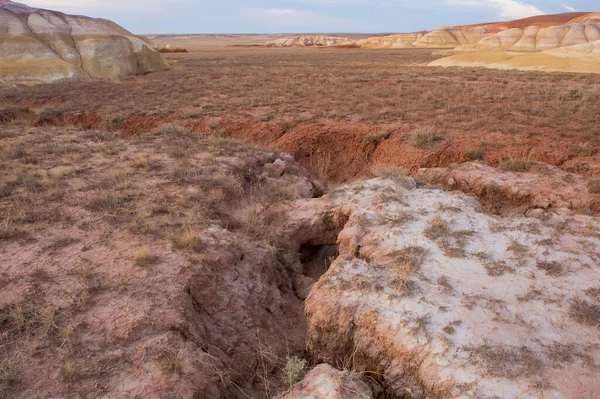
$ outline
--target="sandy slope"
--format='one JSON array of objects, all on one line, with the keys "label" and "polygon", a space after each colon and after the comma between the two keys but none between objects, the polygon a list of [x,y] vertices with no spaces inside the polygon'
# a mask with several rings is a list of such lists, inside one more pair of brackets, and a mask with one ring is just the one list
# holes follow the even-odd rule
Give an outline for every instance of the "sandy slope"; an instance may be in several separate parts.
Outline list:
[{"label": "sandy slope", "polygon": [[451,56],[432,62],[429,66],[439,66],[448,67],[452,66],[467,67],[483,67],[497,69],[510,69],[592,73],[600,73],[600,40],[594,42],[553,49],[538,53],[485,52],[465,53]]}]

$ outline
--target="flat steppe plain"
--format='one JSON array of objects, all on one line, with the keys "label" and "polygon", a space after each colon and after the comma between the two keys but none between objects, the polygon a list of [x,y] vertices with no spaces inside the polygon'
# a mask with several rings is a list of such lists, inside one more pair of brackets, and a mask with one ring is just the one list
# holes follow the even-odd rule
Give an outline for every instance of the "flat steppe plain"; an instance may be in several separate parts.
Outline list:
[{"label": "flat steppe plain", "polygon": [[[446,166],[475,158],[494,166],[514,158],[546,162],[570,171],[596,176],[600,174],[597,153],[600,129],[600,83],[595,75],[435,68],[423,66],[439,57],[430,50],[362,50],[352,49],[232,47],[222,44],[234,43],[232,38],[216,40],[210,45],[204,35],[190,53],[167,55],[173,70],[119,82],[71,83],[0,89],[0,106],[8,119],[17,114],[35,124],[75,125],[90,128],[118,127],[126,135],[142,135],[164,122],[176,122],[199,132],[217,131],[221,134],[241,138],[289,152],[302,164],[319,173],[320,178],[343,180],[366,174],[373,163],[391,163],[413,171],[421,167]],[[170,37],[169,42],[178,46],[187,41]]]}]

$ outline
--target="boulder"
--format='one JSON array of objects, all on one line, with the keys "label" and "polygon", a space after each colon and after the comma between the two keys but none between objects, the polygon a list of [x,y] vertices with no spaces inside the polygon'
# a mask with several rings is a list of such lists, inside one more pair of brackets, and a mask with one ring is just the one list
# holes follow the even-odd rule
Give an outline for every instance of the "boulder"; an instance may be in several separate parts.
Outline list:
[{"label": "boulder", "polygon": [[166,60],[153,48],[151,43],[145,39],[134,35],[111,21],[80,16],[69,15],[53,11],[34,8],[7,0],[0,0],[0,79],[9,83],[35,84],[69,80],[110,79],[119,79],[131,76],[166,70],[170,68]]},{"label": "boulder", "polygon": [[327,364],[321,364],[316,367],[307,374],[303,381],[296,385],[287,393],[280,397],[280,399],[369,399],[373,397],[372,389],[358,378],[361,375],[354,375],[350,372],[339,371]]}]

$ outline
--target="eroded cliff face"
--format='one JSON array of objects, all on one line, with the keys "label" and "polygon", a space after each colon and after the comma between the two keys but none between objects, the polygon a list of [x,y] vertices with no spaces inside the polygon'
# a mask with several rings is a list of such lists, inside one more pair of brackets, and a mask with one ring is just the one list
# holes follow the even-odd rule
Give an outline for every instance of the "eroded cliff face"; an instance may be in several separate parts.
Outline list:
[{"label": "eroded cliff face", "polygon": [[80,16],[74,16],[48,10],[39,9],[5,0],[0,5],[0,78],[6,82],[27,84],[44,83],[67,80],[85,80],[94,78],[109,79],[119,79],[124,77],[169,69],[168,63],[152,46],[148,41],[129,32],[111,21]]},{"label": "eroded cliff face", "polygon": [[515,28],[504,31],[492,36],[486,37],[475,43],[459,46],[454,49],[457,51],[493,51],[497,50],[510,51],[542,51],[550,49],[575,45],[584,44],[600,40],[600,22],[589,21],[591,22],[573,23],[543,28],[535,26],[524,29]]}]

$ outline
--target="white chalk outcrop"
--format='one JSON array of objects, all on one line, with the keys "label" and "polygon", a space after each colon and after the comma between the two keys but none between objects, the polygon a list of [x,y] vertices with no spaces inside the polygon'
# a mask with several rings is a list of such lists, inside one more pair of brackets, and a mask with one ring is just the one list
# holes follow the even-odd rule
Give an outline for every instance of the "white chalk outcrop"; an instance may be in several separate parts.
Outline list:
[{"label": "white chalk outcrop", "polygon": [[0,79],[6,82],[27,84],[46,83],[68,80],[85,80],[94,78],[115,79],[169,69],[168,63],[152,46],[146,39],[134,35],[111,21],[80,16],[69,15],[53,11],[34,8],[7,0],[0,0]]},{"label": "white chalk outcrop", "polygon": [[526,216],[501,217],[485,213],[475,199],[460,193],[431,189],[417,189],[411,179],[374,179],[343,186],[323,198],[298,201],[290,213],[305,234],[309,230],[322,231],[338,214],[349,220],[338,235],[339,255],[311,291],[306,301],[309,351],[314,360],[336,365],[349,358],[357,371],[383,382],[385,393],[402,397],[408,393],[414,398],[595,398],[600,396],[600,382],[597,377],[600,364],[600,224],[597,217],[577,215],[568,210],[530,210]]}]

